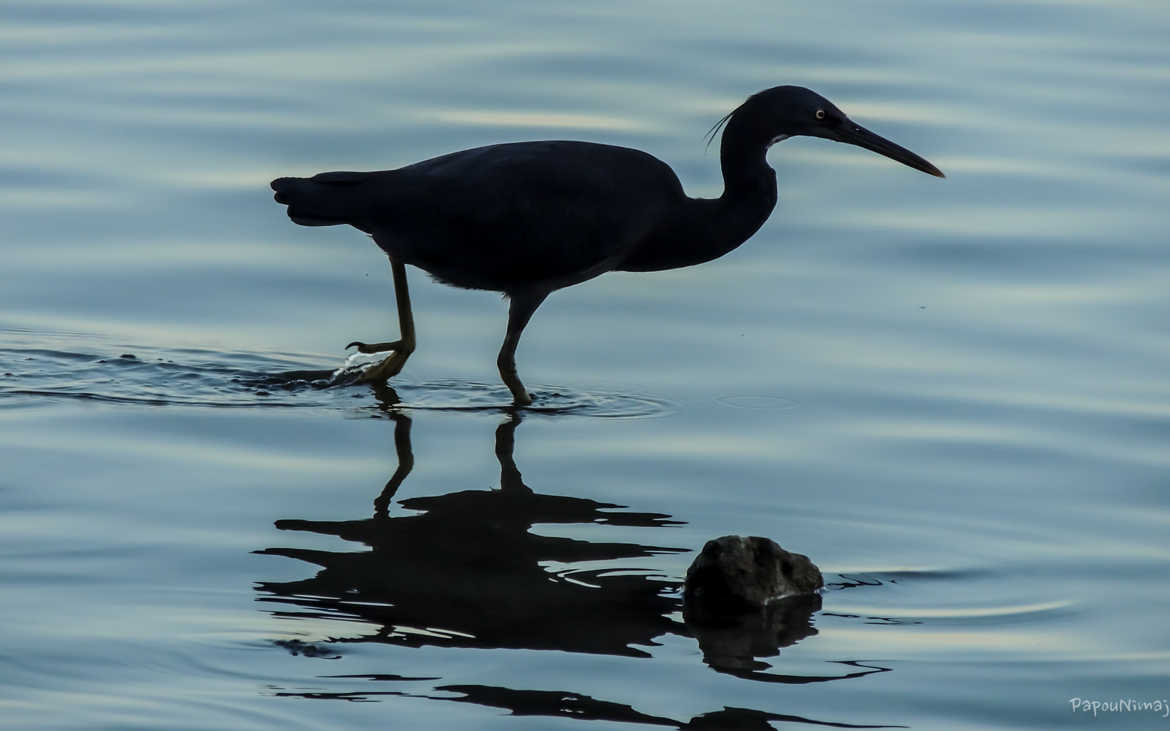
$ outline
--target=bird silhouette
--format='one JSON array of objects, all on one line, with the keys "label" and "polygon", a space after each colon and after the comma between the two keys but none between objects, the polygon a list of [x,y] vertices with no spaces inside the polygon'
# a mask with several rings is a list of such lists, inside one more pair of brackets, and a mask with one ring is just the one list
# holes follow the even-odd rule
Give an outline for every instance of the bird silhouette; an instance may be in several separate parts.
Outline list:
[{"label": "bird silhouette", "polygon": [[803,87],[779,86],[754,94],[710,129],[711,138],[723,127],[720,156],[725,191],[716,199],[689,198],[671,167],[658,159],[637,149],[577,141],[538,141],[500,144],[463,150],[396,169],[376,172],[325,172],[309,178],[280,177],[270,184],[293,222],[307,226],[350,225],[370,235],[390,259],[400,326],[400,340],[369,344],[359,341],[348,344],[364,353],[393,351],[391,355],[362,373],[361,381],[382,382],[398,374],[417,344],[404,265],[412,265],[453,286],[502,292],[510,299],[507,330],[496,364],[517,405],[533,401],[518,375],[514,356],[521,334],[536,309],[552,291],[589,280],[608,271],[655,271],[689,266],[716,259],[742,244],[764,224],[777,202],[776,178],[765,157],[770,146],[791,136],[809,135],[860,146],[940,178],[944,174],[920,156],[858,125],[825,98]]}]

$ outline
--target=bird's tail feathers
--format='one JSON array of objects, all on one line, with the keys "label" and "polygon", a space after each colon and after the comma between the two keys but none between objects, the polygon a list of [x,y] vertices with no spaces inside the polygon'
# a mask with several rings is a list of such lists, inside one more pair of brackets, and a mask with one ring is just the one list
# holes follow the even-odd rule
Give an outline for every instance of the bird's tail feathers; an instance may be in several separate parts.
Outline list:
[{"label": "bird's tail feathers", "polygon": [[367,204],[366,197],[357,189],[365,181],[368,173],[342,172],[320,173],[311,178],[284,177],[273,180],[270,185],[275,192],[275,202],[287,205],[289,218],[297,224],[308,226],[322,226],[346,224],[357,224],[363,217]]}]

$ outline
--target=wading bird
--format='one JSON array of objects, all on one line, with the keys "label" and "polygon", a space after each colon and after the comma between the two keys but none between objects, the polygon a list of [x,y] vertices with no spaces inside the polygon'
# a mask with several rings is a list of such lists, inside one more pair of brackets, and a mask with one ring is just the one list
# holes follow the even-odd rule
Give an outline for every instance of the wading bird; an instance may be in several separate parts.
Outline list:
[{"label": "wading bird", "polygon": [[503,292],[510,300],[507,330],[497,361],[501,377],[520,406],[532,402],[516,371],[515,352],[521,334],[535,310],[552,291],[585,281],[609,271],[651,271],[678,268],[710,261],[738,247],[762,226],[778,201],[776,179],[764,156],[771,145],[792,136],[809,135],[860,146],[940,178],[944,174],[922,157],[861,127],[825,98],[803,87],[778,86],[753,95],[712,127],[712,137],[723,126],[720,157],[725,192],[717,199],[688,198],[671,167],[645,152],[628,148],[576,141],[539,141],[499,144],[455,152],[393,170],[374,172],[325,172],[310,178],[279,178],[271,183],[277,203],[286,204],[291,221],[305,226],[350,225],[370,235],[391,261],[401,339],[382,343],[349,343],[363,353],[394,352],[362,375],[363,382],[383,381],[398,374],[416,346],[405,268],[409,263],[452,286]]}]

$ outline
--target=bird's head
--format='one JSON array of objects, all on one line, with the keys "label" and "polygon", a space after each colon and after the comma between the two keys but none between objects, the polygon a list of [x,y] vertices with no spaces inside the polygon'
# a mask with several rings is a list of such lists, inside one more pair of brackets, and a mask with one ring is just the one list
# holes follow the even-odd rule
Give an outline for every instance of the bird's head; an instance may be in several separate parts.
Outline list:
[{"label": "bird's head", "polygon": [[937,177],[945,177],[937,167],[918,155],[868,130],[850,119],[833,103],[809,89],[795,86],[777,86],[753,95],[712,129],[712,135],[725,121],[740,128],[746,138],[768,146],[792,136],[802,135],[819,137],[862,147]]}]

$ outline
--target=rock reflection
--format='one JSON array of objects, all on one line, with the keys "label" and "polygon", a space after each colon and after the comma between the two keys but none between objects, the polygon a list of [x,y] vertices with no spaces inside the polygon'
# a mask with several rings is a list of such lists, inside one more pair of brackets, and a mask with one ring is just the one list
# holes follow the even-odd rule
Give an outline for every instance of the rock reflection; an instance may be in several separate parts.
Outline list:
[{"label": "rock reflection", "polygon": [[[394,421],[398,467],[375,500],[372,517],[347,521],[278,520],[278,529],[334,536],[366,547],[352,552],[273,547],[258,552],[297,559],[321,567],[315,576],[300,581],[259,583],[260,601],[284,606],[272,613],[281,617],[359,620],[373,630],[327,641],[331,644],[368,642],[413,647],[542,649],[648,658],[659,637],[669,634],[696,638],[708,665],[718,671],[754,680],[785,683],[811,683],[854,678],[888,669],[851,663],[846,672],[813,676],[776,674],[758,658],[777,655],[779,649],[816,634],[811,618],[820,608],[820,596],[793,597],[771,605],[766,612],[719,623],[700,623],[684,616],[681,580],[624,567],[596,568],[596,563],[692,550],[656,544],[588,541],[533,533],[537,524],[601,524],[655,529],[680,524],[666,514],[632,511],[618,505],[581,498],[538,493],[525,484],[513,457],[515,433],[522,416],[513,409],[495,431],[495,447],[501,470],[499,490],[469,490],[399,501],[401,507],[422,512],[391,516],[391,501],[415,464],[410,442],[411,418],[392,408],[384,409]],[[424,697],[509,708],[516,713],[630,721],[702,729],[700,717],[686,722],[642,714],[628,707],[567,692],[554,694],[563,709],[567,698],[577,698],[586,706],[569,713],[552,713],[543,692],[467,685],[435,687],[436,691],[461,694]],[[347,693],[312,693],[313,697],[348,699],[418,694],[395,690]],[[742,728],[768,728],[766,720],[795,719],[747,710]],[[549,568],[548,564],[595,563],[589,568]],[[386,676],[361,675],[347,677],[386,681]]]}]

